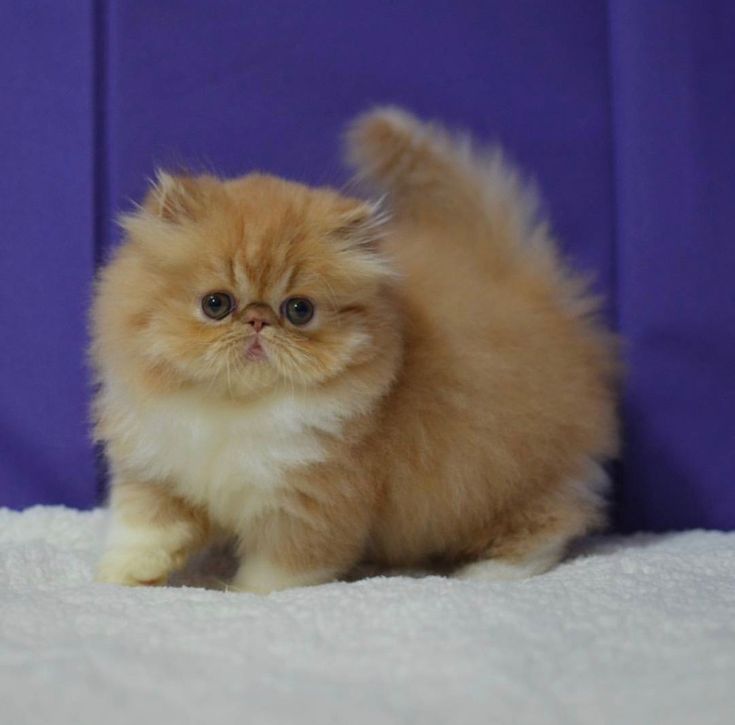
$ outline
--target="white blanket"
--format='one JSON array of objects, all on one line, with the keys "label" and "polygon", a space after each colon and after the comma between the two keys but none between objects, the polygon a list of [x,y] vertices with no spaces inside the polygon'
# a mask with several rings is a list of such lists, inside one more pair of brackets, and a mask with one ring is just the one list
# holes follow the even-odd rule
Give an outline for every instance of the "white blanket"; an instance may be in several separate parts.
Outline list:
[{"label": "white blanket", "polygon": [[92,583],[92,568],[99,554],[106,513],[39,507],[18,513],[0,509],[0,722],[4,725],[87,725],[193,723],[448,724],[574,723],[673,724],[735,723],[735,533],[700,532],[601,539],[587,544],[576,556],[549,574],[521,582],[468,582],[440,578],[383,577],[284,592],[265,597],[192,588],[129,589]]}]

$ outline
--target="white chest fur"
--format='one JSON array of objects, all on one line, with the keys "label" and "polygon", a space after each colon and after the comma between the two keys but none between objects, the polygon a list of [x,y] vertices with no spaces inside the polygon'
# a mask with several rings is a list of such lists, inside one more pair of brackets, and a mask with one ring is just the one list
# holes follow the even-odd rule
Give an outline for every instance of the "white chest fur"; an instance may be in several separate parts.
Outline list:
[{"label": "white chest fur", "polygon": [[337,402],[308,396],[280,396],[246,405],[208,401],[199,397],[169,397],[138,404],[123,400],[117,394],[115,402],[117,433],[124,438],[124,449],[128,457],[126,464],[144,478],[170,481],[181,495],[206,507],[217,521],[226,526],[269,506],[288,483],[288,474],[293,468],[321,461],[326,456],[318,432],[339,433],[345,412]]}]

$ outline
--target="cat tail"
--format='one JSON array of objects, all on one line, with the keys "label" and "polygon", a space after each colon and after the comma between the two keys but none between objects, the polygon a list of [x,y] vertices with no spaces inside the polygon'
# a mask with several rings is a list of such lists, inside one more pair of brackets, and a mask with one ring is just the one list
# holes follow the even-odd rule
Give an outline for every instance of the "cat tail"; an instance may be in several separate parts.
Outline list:
[{"label": "cat tail", "polygon": [[499,148],[484,148],[474,145],[468,136],[452,135],[435,123],[422,122],[403,110],[393,107],[382,107],[358,116],[348,129],[346,136],[347,161],[355,169],[358,182],[383,195],[395,222],[443,229],[453,233],[447,239],[464,239],[486,257],[515,257],[514,250],[533,248],[552,265],[555,252],[549,238],[548,225],[538,215],[538,202],[534,189],[523,182],[518,172],[505,161]]}]

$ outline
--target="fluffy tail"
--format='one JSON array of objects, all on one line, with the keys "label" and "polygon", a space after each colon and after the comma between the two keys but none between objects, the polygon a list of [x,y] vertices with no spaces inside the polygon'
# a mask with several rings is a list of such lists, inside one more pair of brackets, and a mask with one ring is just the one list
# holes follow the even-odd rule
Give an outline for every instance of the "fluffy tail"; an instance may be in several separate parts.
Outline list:
[{"label": "fluffy tail", "polygon": [[499,149],[475,148],[468,137],[452,136],[435,124],[422,122],[399,108],[386,107],[377,109],[358,117],[347,132],[347,159],[356,171],[358,180],[386,195],[396,221],[447,227],[481,243],[486,252],[517,249],[519,244],[543,247],[549,253],[547,225],[538,219],[536,194],[522,184],[518,172],[505,162]]}]

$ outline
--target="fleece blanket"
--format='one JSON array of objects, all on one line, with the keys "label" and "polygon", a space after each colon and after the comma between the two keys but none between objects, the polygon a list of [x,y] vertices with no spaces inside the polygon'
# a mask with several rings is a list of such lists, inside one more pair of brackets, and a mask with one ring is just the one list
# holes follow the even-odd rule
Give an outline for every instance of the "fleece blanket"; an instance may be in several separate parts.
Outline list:
[{"label": "fleece blanket", "polygon": [[596,539],[583,545],[562,565],[546,575],[519,582],[458,581],[436,576],[385,576],[276,593],[266,597],[189,586],[131,589],[92,583],[93,567],[101,549],[106,513],[39,507],[20,513],[0,509],[0,722],[4,725],[194,723],[445,724],[578,723],[705,724],[735,722],[735,533],[701,532]]}]

